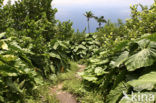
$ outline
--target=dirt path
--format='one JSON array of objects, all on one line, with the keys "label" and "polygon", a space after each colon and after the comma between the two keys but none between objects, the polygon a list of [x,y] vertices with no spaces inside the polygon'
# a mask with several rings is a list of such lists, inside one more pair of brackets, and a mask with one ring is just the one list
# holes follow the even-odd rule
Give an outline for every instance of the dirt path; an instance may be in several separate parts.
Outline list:
[{"label": "dirt path", "polygon": [[81,79],[81,76],[77,74],[79,73],[77,72],[83,72],[86,67],[85,65],[78,65],[79,68],[81,68],[77,71],[75,76],[77,77],[75,78]]},{"label": "dirt path", "polygon": [[[57,85],[52,88],[51,87],[51,91],[50,89],[52,95],[56,95],[56,97],[59,101],[61,103],[77,103],[76,98],[76,97],[68,92],[62,90],[63,88],[63,83],[61,83]],[[77,74],[75,74],[76,78],[81,79],[81,78],[77,73],[80,72],[84,72],[82,71],[86,68],[85,67],[84,65],[78,65],[79,69],[76,73]]]},{"label": "dirt path", "polygon": [[56,86],[52,88],[51,89],[51,93],[56,95],[56,97],[59,101],[61,103],[77,103],[75,97],[71,94],[67,92],[62,90],[63,86],[63,84],[61,83]]}]

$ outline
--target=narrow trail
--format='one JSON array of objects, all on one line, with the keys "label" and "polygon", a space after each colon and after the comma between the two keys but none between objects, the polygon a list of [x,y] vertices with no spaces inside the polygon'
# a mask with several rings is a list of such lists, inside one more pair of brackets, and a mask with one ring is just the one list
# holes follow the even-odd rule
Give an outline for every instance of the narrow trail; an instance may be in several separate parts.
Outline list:
[{"label": "narrow trail", "polygon": [[56,95],[56,97],[59,101],[61,103],[77,103],[76,100],[76,98],[71,94],[67,92],[62,90],[63,86],[63,83],[61,83],[56,86],[52,88],[51,89],[51,93],[55,95]]},{"label": "narrow trail", "polygon": [[[51,95],[55,95],[56,97],[59,101],[59,103],[78,103],[76,100],[76,96],[75,96],[72,94],[66,91],[62,90],[63,88],[63,82],[62,82],[57,85],[51,88],[50,87],[50,91]],[[78,65],[79,70],[75,73],[75,77],[79,79],[81,79],[81,78],[78,74],[78,72],[84,72],[82,71],[86,68],[85,67],[84,65]],[[74,80],[74,77],[73,78]]]},{"label": "narrow trail", "polygon": [[77,74],[79,73],[77,72],[83,72],[86,67],[85,65],[78,65],[79,69],[76,73],[75,77],[76,75],[76,78],[81,79],[81,76]]}]

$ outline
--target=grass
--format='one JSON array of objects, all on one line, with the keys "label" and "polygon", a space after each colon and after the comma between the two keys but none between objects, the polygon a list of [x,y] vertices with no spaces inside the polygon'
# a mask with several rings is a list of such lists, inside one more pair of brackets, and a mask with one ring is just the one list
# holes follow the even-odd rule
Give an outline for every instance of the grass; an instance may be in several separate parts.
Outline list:
[{"label": "grass", "polygon": [[[68,72],[58,74],[57,76],[55,75],[53,75],[50,77],[52,82],[52,85],[56,85],[60,83],[63,83],[63,90],[67,91],[75,96],[76,96],[77,101],[81,103],[103,103],[103,99],[101,95],[99,94],[101,93],[94,92],[91,90],[87,90],[84,85],[81,81],[80,79],[79,79],[75,76],[77,72],[79,69],[78,64],[74,62],[70,62],[71,67],[66,71]],[[57,100],[55,95],[50,95],[50,88],[48,87],[52,87],[49,83],[49,81],[47,84],[43,85],[38,88],[39,92],[39,98],[38,96],[36,100],[28,100],[28,102],[26,103],[59,103],[59,101]]]},{"label": "grass", "polygon": [[60,75],[59,79],[62,81],[63,79],[63,88],[64,90],[69,92],[77,97],[77,101],[81,103],[103,103],[103,99],[101,95],[99,94],[101,93],[93,92],[92,90],[88,91],[85,87],[83,83],[82,83],[80,79],[76,78],[75,74],[76,74],[79,69],[76,63],[73,62],[71,66],[70,72],[69,70],[67,73],[62,73],[64,74]]},{"label": "grass", "polygon": [[81,80],[74,78],[76,79],[68,80],[64,81],[64,84],[63,89],[73,94],[77,97],[77,101],[79,101],[81,103],[103,103],[103,99],[101,95],[99,94],[101,93],[93,92],[91,91],[93,90],[88,91],[81,82]]},{"label": "grass", "polygon": [[48,87],[50,87],[49,83],[44,85],[43,85],[39,87],[38,88],[38,92],[37,96],[39,96],[34,99],[30,99],[25,102],[27,103],[59,103],[59,101],[57,100],[55,95],[50,94],[50,88]]},{"label": "grass", "polygon": [[76,73],[79,69],[80,68],[76,65],[78,64],[74,62],[70,62],[70,69],[68,69],[66,73],[60,73],[57,77],[58,80],[56,81],[61,82],[66,80],[70,80],[74,78]]},{"label": "grass", "polygon": [[59,101],[57,100],[55,95],[50,95],[50,87],[53,87],[53,85],[56,85],[64,81],[72,79],[75,75],[75,74],[79,68],[78,67],[76,63],[74,62],[70,62],[70,66],[71,65],[69,69],[68,68],[67,72],[63,73],[60,73],[57,75],[54,74],[49,77],[51,81],[52,82],[48,81],[47,81],[44,83],[45,84],[37,88],[38,92],[37,96],[39,97],[35,97],[35,100],[33,99],[26,100],[26,103],[59,103]]}]

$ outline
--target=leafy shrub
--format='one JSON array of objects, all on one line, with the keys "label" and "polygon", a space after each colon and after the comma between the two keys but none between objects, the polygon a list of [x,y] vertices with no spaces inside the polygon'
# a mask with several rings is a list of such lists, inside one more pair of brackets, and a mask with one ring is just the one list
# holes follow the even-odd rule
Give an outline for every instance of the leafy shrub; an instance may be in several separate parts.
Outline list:
[{"label": "leafy shrub", "polygon": [[71,46],[70,50],[71,48],[72,59],[76,60],[85,59],[86,59],[92,56],[98,52],[99,50],[100,44],[98,40],[97,39],[96,35],[90,34],[86,34],[84,38],[76,42],[72,41],[71,42],[70,44]]},{"label": "leafy shrub", "polygon": [[34,91],[37,85],[35,79],[37,75],[36,71],[35,73],[35,68],[32,64],[31,60],[25,55],[28,54],[29,54],[29,50],[22,48],[14,41],[12,37],[11,37],[7,39],[1,39],[0,42],[0,46],[1,50],[0,55],[0,91],[1,89],[0,96],[0,102],[24,102],[24,98],[25,100],[28,96],[29,95],[33,93],[32,91]]},{"label": "leafy shrub", "polygon": [[156,34],[150,34],[152,35],[144,36],[143,38],[132,41],[129,42],[120,49],[121,50],[113,53],[114,54],[106,55],[102,53],[99,57],[93,58],[90,59],[88,64],[90,65],[88,67],[83,74],[81,74],[86,84],[92,86],[90,87],[95,87],[101,91],[105,97],[106,102],[109,103],[114,103],[120,101],[123,95],[122,92],[124,91],[128,94],[132,90],[136,92],[144,92],[145,89],[147,92],[151,92],[156,89],[155,88],[155,82],[154,78],[155,74],[155,69],[154,69],[156,61],[156,38],[153,38]]}]

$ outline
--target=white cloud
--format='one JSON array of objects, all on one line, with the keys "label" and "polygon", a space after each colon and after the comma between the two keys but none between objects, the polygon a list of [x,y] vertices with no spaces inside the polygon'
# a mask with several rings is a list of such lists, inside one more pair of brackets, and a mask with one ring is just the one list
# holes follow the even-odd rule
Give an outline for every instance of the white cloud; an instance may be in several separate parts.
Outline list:
[{"label": "white cloud", "polygon": [[[7,1],[9,0],[4,0],[4,4],[7,4]],[[13,3],[18,0],[11,0],[12,4]]]},{"label": "white cloud", "polygon": [[[145,5],[149,5],[153,3],[155,1],[153,0],[53,0],[53,5],[58,6],[56,5],[63,6],[68,6],[79,5],[83,5],[87,6],[92,5],[107,6],[115,6],[113,5],[120,6],[132,4],[140,3]],[[11,0],[12,4],[13,3],[18,0]],[[4,0],[4,4],[6,4],[8,0]]]},{"label": "white cloud", "polygon": [[116,6],[114,5],[118,6],[122,6],[132,4],[140,3],[145,5],[149,5],[153,3],[155,1],[153,0],[53,0],[53,4],[57,6],[57,5],[62,6],[66,6],[81,5],[86,5],[87,6],[92,5],[96,5],[103,6],[101,5],[106,6]]}]

